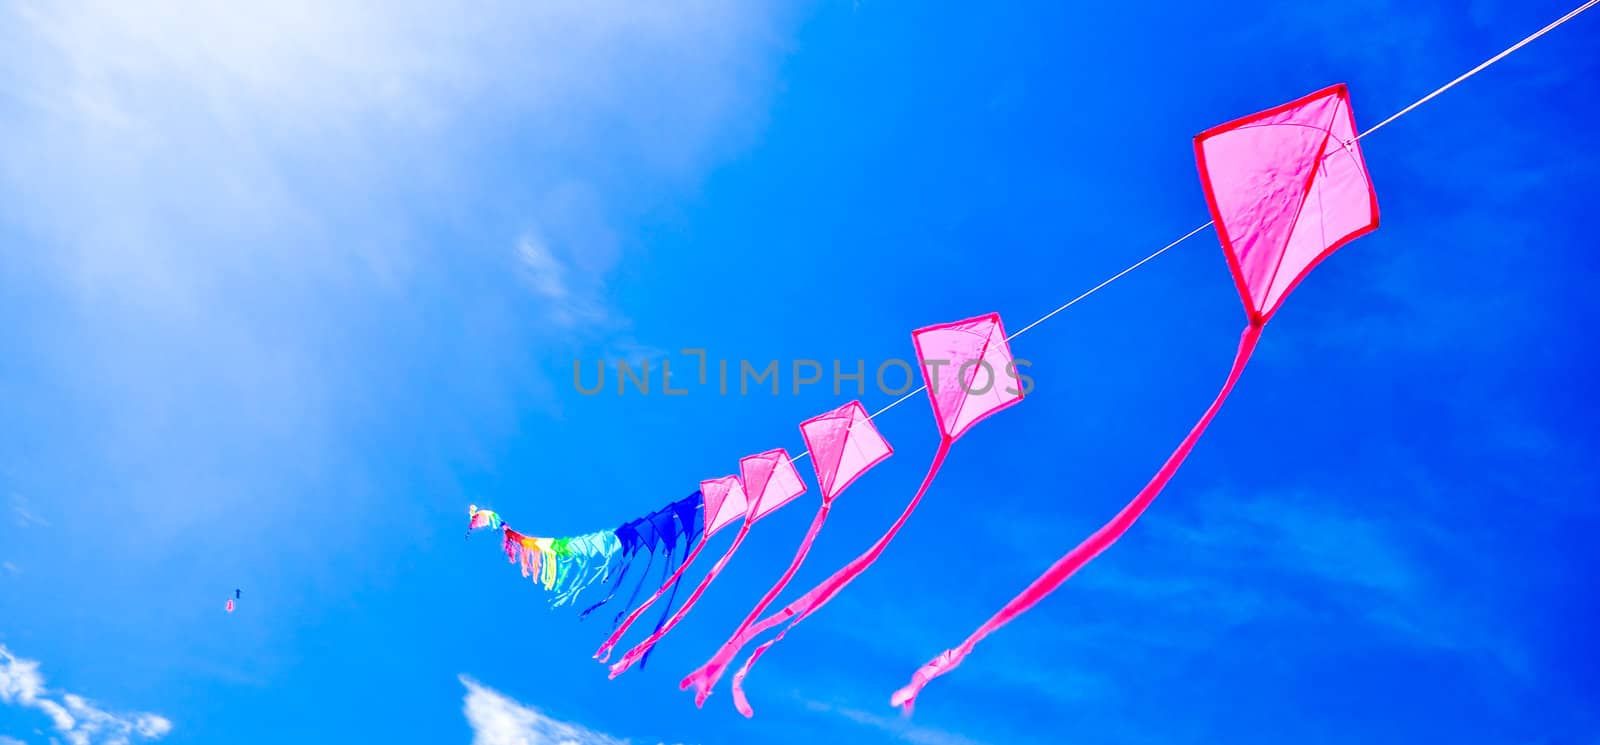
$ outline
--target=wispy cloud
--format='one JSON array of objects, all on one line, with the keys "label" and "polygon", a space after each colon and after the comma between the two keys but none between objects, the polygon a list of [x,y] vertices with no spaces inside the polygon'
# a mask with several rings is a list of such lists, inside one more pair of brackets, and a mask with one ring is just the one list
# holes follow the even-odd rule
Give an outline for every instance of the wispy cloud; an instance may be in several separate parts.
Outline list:
[{"label": "wispy cloud", "polygon": [[14,576],[15,575],[21,574],[22,570],[17,565],[10,561],[0,562],[0,569],[3,569],[6,573]]},{"label": "wispy cloud", "polygon": [[[1071,580],[1075,591],[1144,608],[1116,628],[1079,628],[1076,633],[1087,638],[1114,636],[1137,648],[1202,648],[1211,641],[1208,634],[1233,625],[1280,618],[1297,624],[1330,619],[1361,626],[1409,647],[1481,656],[1495,661],[1505,672],[1527,673],[1522,647],[1496,627],[1495,619],[1449,582],[1450,570],[1472,552],[1454,536],[1431,531],[1411,522],[1397,523],[1388,515],[1363,515],[1338,507],[1339,501],[1291,491],[1251,496],[1222,491],[1185,496],[1190,509],[1140,523],[1139,553],[1120,552],[1118,561],[1101,560]],[[997,519],[989,530],[1005,545],[1034,561],[1043,559],[1039,546],[1059,547],[1059,536],[1042,528]]]},{"label": "wispy cloud", "polygon": [[580,725],[553,719],[536,709],[518,702],[497,691],[482,685],[468,676],[462,675],[458,678],[467,690],[463,711],[474,732],[473,745],[629,745],[629,740],[594,731]]},{"label": "wispy cloud", "polygon": [[544,320],[563,328],[570,329],[582,325],[602,324],[614,320],[603,299],[603,287],[598,273],[580,274],[566,261],[558,256],[542,237],[530,234],[522,237],[517,244],[516,252],[520,267],[532,292],[541,302],[540,307]]},{"label": "wispy cloud", "polygon": [[35,513],[28,501],[18,494],[12,494],[11,499],[11,509],[19,527],[49,527],[50,523],[42,517]]},{"label": "wispy cloud", "polygon": [[70,745],[128,745],[133,739],[158,740],[171,732],[172,724],[167,718],[151,713],[112,713],[77,694],[47,689],[37,661],[17,657],[0,644],[0,703],[34,709],[48,717],[54,730]]},{"label": "wispy cloud", "polygon": [[519,242],[517,252],[535,292],[553,303],[564,303],[572,295],[566,277],[567,268],[557,260],[543,240],[533,236],[526,236]]},{"label": "wispy cloud", "polygon": [[900,741],[917,745],[986,745],[983,741],[975,740],[960,734],[936,728],[918,725],[902,716],[876,714],[858,709],[808,699],[803,705],[811,711],[834,714],[863,726],[891,735]]}]

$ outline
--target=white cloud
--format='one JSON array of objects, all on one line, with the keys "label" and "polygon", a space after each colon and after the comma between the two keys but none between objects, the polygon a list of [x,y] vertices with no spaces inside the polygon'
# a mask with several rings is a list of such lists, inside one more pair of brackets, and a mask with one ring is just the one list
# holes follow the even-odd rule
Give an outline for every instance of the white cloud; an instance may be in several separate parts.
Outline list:
[{"label": "white cloud", "polygon": [[[156,741],[171,732],[172,724],[167,718],[151,713],[118,714],[104,710],[82,696],[62,691],[51,691],[46,686],[37,661],[17,657],[0,644],[0,703],[34,709],[49,717],[53,727],[69,745],[129,745],[133,738]],[[15,742],[0,737],[0,745]]]},{"label": "white cloud", "polygon": [[19,495],[13,494],[11,498],[12,511],[19,527],[49,527],[50,523],[35,513],[28,501]]},{"label": "white cloud", "polygon": [[553,255],[543,241],[535,237],[527,236],[518,244],[518,254],[525,268],[529,271],[535,290],[548,299],[558,302],[566,300],[570,295],[565,278],[566,269]]},{"label": "white cloud", "polygon": [[524,705],[492,689],[483,686],[467,676],[463,675],[458,678],[467,689],[463,711],[474,732],[473,745],[628,745],[628,741],[590,730],[579,725],[552,719],[536,709]]},{"label": "white cloud", "polygon": [[848,707],[842,707],[818,701],[805,701],[805,706],[812,711],[833,713],[858,724],[890,734],[902,741],[916,745],[986,745],[982,742],[959,734],[936,728],[918,725],[903,716],[880,715]]},{"label": "white cloud", "polygon": [[519,263],[530,289],[542,300],[541,309],[544,319],[563,329],[604,324],[617,320],[604,303],[602,279],[598,273],[584,274],[558,255],[542,237],[529,233],[518,241],[516,250]]},{"label": "white cloud", "polygon": [[0,569],[3,569],[6,573],[14,576],[22,573],[22,571],[17,565],[10,561],[0,562]]}]

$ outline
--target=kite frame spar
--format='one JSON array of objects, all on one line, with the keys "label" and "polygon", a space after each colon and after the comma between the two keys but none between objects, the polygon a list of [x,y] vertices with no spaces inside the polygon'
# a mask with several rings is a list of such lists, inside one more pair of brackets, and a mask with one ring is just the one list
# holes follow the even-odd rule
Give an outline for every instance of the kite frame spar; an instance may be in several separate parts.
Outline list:
[{"label": "kite frame spar", "polygon": [[[1299,284],[1325,259],[1349,243],[1373,232],[1379,227],[1379,210],[1375,190],[1368,188],[1369,206],[1372,218],[1369,224],[1332,243],[1312,259],[1265,310],[1259,308],[1251,295],[1237,249],[1225,223],[1214,219],[1207,224],[1215,228],[1233,279],[1249,314],[1252,325],[1265,325]],[[1343,102],[1343,114],[1351,132],[1357,132],[1348,88],[1345,83],[1338,83],[1266,110],[1209,128],[1194,138],[1194,147],[1202,185],[1209,211],[1215,216],[1222,213],[1210,176],[1204,145],[1206,141],[1225,133],[1253,126],[1257,123],[1300,108],[1320,99],[1336,94]],[[1334,154],[1327,151],[1328,142],[1335,140],[1330,130],[1327,134],[1315,159],[1319,164],[1308,177],[1300,199],[1302,205],[1317,182],[1317,169],[1326,170],[1322,162]],[[1353,146],[1358,137],[1340,144],[1340,149],[1352,155],[1361,171],[1370,183],[1370,175],[1361,150]],[[1287,254],[1283,253],[1278,258],[1274,276],[1281,267]],[[1296,124],[1273,124],[1265,126],[1304,126]],[[1273,280],[1269,280],[1268,293]]]}]

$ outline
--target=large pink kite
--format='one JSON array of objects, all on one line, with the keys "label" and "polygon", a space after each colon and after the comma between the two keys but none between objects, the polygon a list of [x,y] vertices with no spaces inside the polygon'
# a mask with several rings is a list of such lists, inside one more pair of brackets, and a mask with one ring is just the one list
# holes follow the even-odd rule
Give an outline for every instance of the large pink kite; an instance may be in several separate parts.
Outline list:
[{"label": "large pink kite", "polygon": [[1341,83],[1291,102],[1209,129],[1194,138],[1197,160],[1208,205],[1231,271],[1248,312],[1248,321],[1230,372],[1217,397],[1151,481],[1112,520],[1066,554],[955,649],[945,651],[917,671],[908,685],[892,695],[891,703],[910,711],[920,690],[933,679],[955,668],[978,642],[1032,607],[1114,542],[1135,522],[1181,465],[1238,380],[1265,325],[1291,291],[1322,260],[1347,243],[1378,228],[1377,199],[1361,155],[1347,88]]},{"label": "large pink kite", "polygon": [[[714,488],[731,490],[731,486],[740,485],[747,498],[744,521],[734,540],[676,613],[650,636],[631,649],[611,668],[610,678],[617,677],[643,656],[686,615],[738,549],[756,522],[803,494],[807,488],[785,450],[780,448],[740,459],[740,478],[724,477]],[[704,483],[701,490],[709,502],[712,493]]]},{"label": "large pink kite", "polygon": [[608,661],[611,650],[636,620],[671,587],[675,584],[709,541],[712,536],[745,513],[747,501],[743,484],[737,476],[731,475],[701,483],[704,514],[704,531],[699,542],[684,559],[674,573],[648,598],[633,610],[623,623],[610,635],[593,656],[603,662]]},{"label": "large pink kite", "polygon": [[696,706],[702,706],[711,690],[739,650],[736,642],[777,597],[797,572],[826,519],[835,498],[848,486],[867,471],[890,456],[893,450],[876,429],[859,401],[853,401],[843,406],[802,422],[800,428],[814,467],[821,494],[822,502],[790,565],[777,582],[758,602],[730,637],[710,660],[681,681],[680,689],[696,686]]},{"label": "large pink kite", "polygon": [[941,437],[930,467],[915,495],[889,530],[866,551],[796,601],[739,634],[734,643],[735,653],[757,635],[784,622],[789,623],[777,636],[757,647],[734,677],[732,687],[735,706],[747,717],[754,715],[743,693],[741,682],[757,659],[803,619],[818,610],[876,560],[911,515],[933,481],[953,443],[979,421],[1022,400],[1022,389],[1007,384],[1002,376],[1012,376],[1016,372],[999,314],[992,313],[968,319],[924,328],[913,332],[913,340]]}]

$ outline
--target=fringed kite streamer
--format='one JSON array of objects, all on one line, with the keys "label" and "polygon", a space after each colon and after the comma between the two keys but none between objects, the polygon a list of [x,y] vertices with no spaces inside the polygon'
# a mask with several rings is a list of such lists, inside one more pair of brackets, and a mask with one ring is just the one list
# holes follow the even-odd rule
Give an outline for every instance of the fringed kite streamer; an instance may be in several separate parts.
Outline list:
[{"label": "fringed kite streamer", "polygon": [[746,506],[745,492],[737,476],[728,476],[702,483],[704,531],[700,539],[683,559],[681,564],[656,592],[639,605],[594,653],[593,657],[602,662],[608,662],[611,651],[634,622],[657,600],[671,588],[674,593],[683,573],[694,561],[713,535],[743,514]]},{"label": "fringed kite streamer", "polygon": [[651,513],[640,521],[637,527],[641,540],[648,549],[649,555],[640,577],[628,599],[613,619],[613,631],[634,605],[640,593],[649,581],[649,571],[653,564],[656,552],[660,545],[660,537],[655,529],[655,513]]},{"label": "fringed kite streamer", "polygon": [[493,530],[498,529],[503,522],[497,513],[487,510],[481,510],[475,505],[469,505],[469,525],[465,536],[470,537],[472,529],[487,528]]},{"label": "fringed kite streamer", "polygon": [[[704,528],[700,516],[703,498],[702,491],[696,491],[691,497],[670,505],[666,513],[674,522],[686,548],[698,540]],[[652,634],[660,633],[663,624],[671,613],[672,605],[681,582],[681,566],[680,571],[671,582],[671,590]],[[636,659],[643,670],[648,659],[648,649]]]},{"label": "fringed kite streamer", "polygon": [[[682,536],[685,549],[696,541],[696,523],[687,523],[676,509],[670,509],[662,514],[670,526],[668,563],[663,570],[671,567],[671,549],[677,537]],[[683,570],[687,567],[689,557],[685,557],[683,562],[669,580],[671,589],[653,631],[658,631],[671,613],[676,594],[681,582]],[[642,670],[648,658],[648,654],[640,660],[639,664]]]},{"label": "fringed kite streamer", "polygon": [[736,552],[756,522],[795,499],[806,491],[806,487],[785,450],[780,448],[741,459],[739,481],[746,492],[748,503],[745,512],[745,519],[733,541],[676,613],[663,625],[659,625],[653,634],[628,651],[610,670],[610,677],[615,678],[646,654],[658,641],[683,619]]},{"label": "fringed kite streamer", "polygon": [[816,475],[822,502],[791,563],[777,582],[766,593],[710,660],[680,682],[680,689],[696,687],[696,706],[702,706],[716,683],[739,650],[735,645],[736,639],[754,623],[789,583],[802,564],[827,517],[834,499],[848,486],[868,470],[889,457],[893,450],[876,429],[859,401],[852,402],[803,422],[800,427]]},{"label": "fringed kite streamer", "polygon": [[556,593],[551,599],[554,606],[568,603],[594,582],[609,579],[610,568],[624,549],[623,543],[613,531],[604,531],[572,537],[548,538],[524,535],[507,525],[492,512],[472,506],[469,510],[469,533],[474,528],[497,527],[502,531],[502,549],[510,563],[519,565],[522,575]]},{"label": "fringed kite streamer", "polygon": [[[655,526],[658,513],[652,513],[645,517],[623,526],[618,532],[619,538],[629,534],[636,546],[647,548],[650,554],[640,580],[624,607],[613,620],[613,631],[631,608],[648,579],[648,574],[660,537]],[[662,511],[676,513],[680,524],[689,526],[686,542],[690,541],[702,531],[701,516],[703,498],[700,491],[696,491],[687,497],[670,505]],[[610,596],[583,612],[583,616],[610,600]],[[622,583],[622,574],[619,573],[617,585]]]},{"label": "fringed kite streamer", "polygon": [[[819,609],[874,562],[907,521],[933,481],[955,441],[978,422],[1023,400],[1022,387],[1004,383],[1001,371],[1013,375],[1016,370],[999,314],[990,314],[924,328],[913,332],[913,340],[935,417],[940,428],[940,442],[922,484],[892,527],[868,550],[783,610],[752,626],[735,639],[735,650],[740,649],[758,634],[787,621],[788,625],[774,638],[757,647],[733,677],[732,688],[735,707],[747,717],[754,716],[742,689],[742,682],[757,659],[803,619]],[[940,368],[947,365],[954,372],[940,381]]]},{"label": "fringed kite streamer", "polygon": [[524,535],[514,530],[508,525],[503,525],[503,547],[510,563],[519,564],[523,576],[532,578],[534,582],[540,584],[547,590],[552,588],[556,579],[557,557],[553,549],[554,539]]},{"label": "fringed kite streamer", "polygon": [[1376,196],[1356,140],[1357,134],[1346,85],[1340,84],[1206,131],[1195,138],[1196,155],[1205,195],[1231,271],[1249,316],[1229,375],[1215,400],[1149,483],[1104,526],[1066,554],[955,649],[945,651],[917,671],[908,685],[893,694],[890,703],[911,712],[918,692],[933,679],[956,668],[977,643],[1035,605],[1123,535],[1152,502],[1178,470],[1237,382],[1264,328],[1286,297],[1321,261],[1346,244],[1377,229],[1379,218]]},{"label": "fringed kite streamer", "polygon": [[577,558],[565,586],[550,602],[557,607],[573,602],[582,591],[597,582],[604,583],[609,579],[609,572],[614,559],[621,551],[621,541],[613,531],[602,531],[572,538],[569,546]]},{"label": "fringed kite streamer", "polygon": [[625,581],[627,572],[642,545],[636,525],[638,521],[631,521],[620,526],[613,532],[620,546],[620,551],[616,560],[621,566],[617,571],[615,582],[611,582],[611,590],[607,596],[580,613],[580,619],[585,618],[592,612],[612,600],[621,584]]}]

